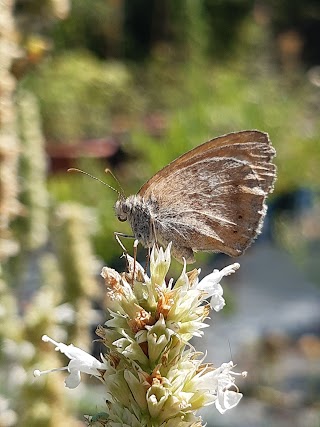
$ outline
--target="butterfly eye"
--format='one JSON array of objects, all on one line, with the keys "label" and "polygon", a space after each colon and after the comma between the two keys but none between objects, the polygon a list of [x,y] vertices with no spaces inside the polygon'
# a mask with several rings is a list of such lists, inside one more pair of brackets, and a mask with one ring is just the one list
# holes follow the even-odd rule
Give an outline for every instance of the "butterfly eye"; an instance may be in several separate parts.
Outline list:
[{"label": "butterfly eye", "polygon": [[117,217],[119,221],[123,222],[127,220],[128,216],[129,208],[124,200],[120,200],[116,202],[115,208],[115,212]]},{"label": "butterfly eye", "polygon": [[116,213],[117,217],[120,222],[123,222],[127,220],[127,214],[128,210],[123,208],[125,207],[126,206],[121,206],[121,208],[117,209]]}]

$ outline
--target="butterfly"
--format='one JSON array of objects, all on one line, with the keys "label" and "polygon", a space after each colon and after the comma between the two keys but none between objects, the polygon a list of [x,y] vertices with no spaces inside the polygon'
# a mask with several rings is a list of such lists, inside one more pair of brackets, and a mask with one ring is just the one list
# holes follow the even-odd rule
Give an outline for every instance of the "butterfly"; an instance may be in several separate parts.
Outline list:
[{"label": "butterfly", "polygon": [[223,135],[202,144],[182,155],[159,171],[141,187],[137,194],[125,198],[121,193],[115,205],[115,214],[120,221],[129,221],[135,238],[139,240],[145,248],[150,248],[156,243],[166,247],[172,241],[172,255],[177,261],[191,263],[195,261],[194,253],[198,251],[222,252],[233,257],[241,255],[251,244],[260,232],[267,212],[266,198],[273,190],[276,174],[276,166],[271,162],[276,153],[270,141],[267,133],[255,130],[247,130]]}]

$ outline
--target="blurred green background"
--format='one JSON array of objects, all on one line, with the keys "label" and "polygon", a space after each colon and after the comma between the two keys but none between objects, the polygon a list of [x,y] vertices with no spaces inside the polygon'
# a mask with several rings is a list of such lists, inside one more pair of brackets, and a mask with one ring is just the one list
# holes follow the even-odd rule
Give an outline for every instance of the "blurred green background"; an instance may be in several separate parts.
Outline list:
[{"label": "blurred green background", "polygon": [[[102,264],[124,269],[121,251],[113,236],[114,231],[130,233],[129,225],[116,221],[113,208],[117,195],[106,187],[80,174],[66,174],[68,167],[79,167],[118,189],[118,184],[104,169],[111,169],[127,195],[136,193],[142,184],[158,170],[179,155],[205,141],[221,134],[246,129],[258,129],[268,132],[277,152],[278,178],[274,193],[269,199],[269,212],[263,234],[240,262],[244,267],[238,285],[236,274],[226,291],[227,313],[218,315],[234,331],[224,332],[226,355],[251,375],[240,387],[246,396],[231,418],[206,412],[203,417],[209,426],[319,426],[320,350],[320,265],[319,189],[320,185],[320,5],[318,0],[295,1],[211,0],[27,0],[5,1],[0,4],[0,73],[0,259],[2,265],[0,283],[0,426],[83,426],[83,413],[93,413],[105,410],[103,393],[89,380],[75,391],[65,393],[62,376],[56,374],[36,383],[32,377],[33,370],[62,366],[66,362],[40,341],[42,334],[98,352],[93,345],[95,325],[104,322],[107,314],[103,312],[103,290],[99,276]],[[196,266],[207,272],[231,262],[225,257],[199,254]],[[217,353],[208,339],[210,360],[218,365]],[[250,307],[259,305],[259,313],[250,312]],[[171,275],[176,275],[180,267],[174,264]],[[283,317],[272,316],[276,306]],[[145,252],[139,248],[139,259],[144,260]],[[131,240],[123,242],[131,251]],[[213,324],[212,335],[220,334]],[[242,325],[236,323],[240,312]]]}]

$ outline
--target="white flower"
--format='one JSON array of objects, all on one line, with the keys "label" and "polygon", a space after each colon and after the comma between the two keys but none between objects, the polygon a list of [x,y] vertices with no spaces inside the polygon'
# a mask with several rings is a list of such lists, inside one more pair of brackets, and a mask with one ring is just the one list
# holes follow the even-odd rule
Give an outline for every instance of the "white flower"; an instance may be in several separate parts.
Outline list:
[{"label": "white flower", "polygon": [[[245,377],[248,372],[237,373],[231,370],[235,366],[231,360],[229,363],[224,363],[218,368],[214,370],[207,370],[207,372],[203,371],[191,380],[199,390],[205,390],[208,394],[208,401],[210,400],[209,395],[213,396],[215,398],[214,402],[216,407],[220,413],[224,413],[238,404],[242,397],[242,393],[239,393],[235,383],[235,379],[232,375],[242,376]],[[236,389],[231,391],[230,388]]]},{"label": "white flower", "polygon": [[[215,402],[215,405],[219,412],[223,414],[228,410],[231,409],[237,405],[243,396],[242,393],[239,393],[237,388],[235,385],[235,378],[230,374],[237,375],[241,375],[245,377],[247,374],[246,372],[236,373],[231,370],[234,366],[232,360],[228,363],[221,364],[221,367],[217,369],[218,373],[217,378],[217,398]],[[230,390],[231,387],[235,388],[238,391]]]},{"label": "white flower", "polygon": [[94,376],[100,379],[102,378],[102,373],[99,371],[105,371],[107,368],[105,364],[101,362],[91,355],[83,350],[70,344],[71,345],[67,345],[63,343],[59,343],[55,341],[46,335],[41,338],[45,342],[50,342],[56,346],[55,350],[59,351],[67,356],[70,360],[68,366],[45,371],[35,370],[34,372],[34,376],[37,377],[48,373],[57,371],[68,370],[69,376],[65,380],[65,386],[71,389],[76,388],[80,384],[81,378],[81,372]]},{"label": "white flower", "polygon": [[244,394],[235,391],[229,390],[225,390],[225,391],[220,388],[218,390],[218,395],[215,404],[216,407],[221,414],[224,414],[227,410],[231,409],[237,405],[241,399],[243,395]]},{"label": "white flower", "polygon": [[225,276],[230,275],[240,268],[240,263],[235,263],[228,266],[219,271],[220,270],[215,269],[212,273],[206,276],[199,282],[195,284],[193,288],[201,291],[205,293],[204,298],[208,298],[211,297],[210,306],[216,311],[220,311],[224,307],[225,303],[223,296],[223,290],[220,284],[221,279]]}]

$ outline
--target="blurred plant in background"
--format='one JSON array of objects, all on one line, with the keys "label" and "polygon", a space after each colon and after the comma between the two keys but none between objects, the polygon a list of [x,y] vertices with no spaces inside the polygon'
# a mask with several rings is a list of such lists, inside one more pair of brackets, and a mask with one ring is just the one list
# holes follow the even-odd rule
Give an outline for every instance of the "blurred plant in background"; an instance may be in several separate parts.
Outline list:
[{"label": "blurred plant in background", "polygon": [[0,72],[1,76],[0,83],[1,87],[0,94],[1,98],[0,109],[0,121],[1,125],[0,134],[0,161],[1,165],[0,174],[0,261],[4,260],[18,252],[18,246],[9,229],[10,222],[16,217],[20,207],[18,199],[18,186],[17,177],[19,146],[17,131],[15,124],[16,118],[16,107],[14,101],[14,96],[16,85],[16,81],[10,72],[12,64],[15,59],[19,54],[19,48],[15,38],[15,32],[14,19],[12,15],[12,5],[9,1],[3,3],[1,7],[1,24],[0,43],[1,55]]},{"label": "blurred plant in background", "polygon": [[130,115],[135,105],[130,73],[124,64],[114,62],[104,63],[88,53],[74,53],[63,54],[46,63],[35,73],[29,74],[25,83],[37,95],[40,102],[44,127],[43,131],[49,143],[71,144],[85,138],[89,139],[108,135],[112,124],[111,120],[114,115],[126,114]]},{"label": "blurred plant in background", "polygon": [[18,236],[21,241],[21,246],[25,250],[35,250],[41,248],[46,244],[48,237],[48,223],[49,195],[46,188],[46,180],[47,168],[45,150],[45,143],[41,129],[41,121],[37,98],[30,92],[20,91],[17,101],[18,115],[18,127],[21,146],[20,165],[20,172],[23,178],[21,184],[20,198],[22,203],[25,207],[25,211],[23,215],[20,219],[20,227]]}]

